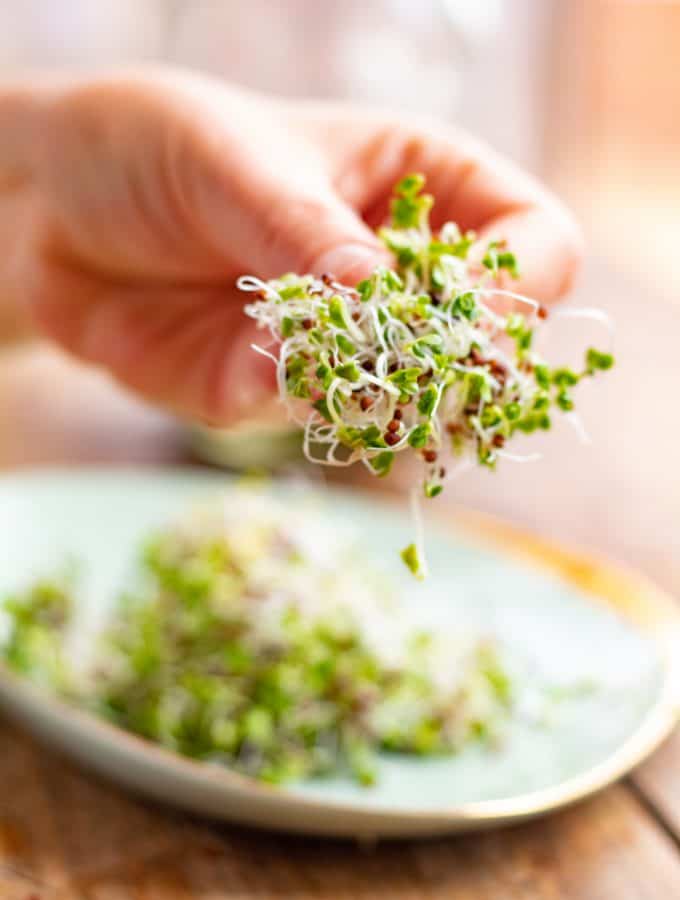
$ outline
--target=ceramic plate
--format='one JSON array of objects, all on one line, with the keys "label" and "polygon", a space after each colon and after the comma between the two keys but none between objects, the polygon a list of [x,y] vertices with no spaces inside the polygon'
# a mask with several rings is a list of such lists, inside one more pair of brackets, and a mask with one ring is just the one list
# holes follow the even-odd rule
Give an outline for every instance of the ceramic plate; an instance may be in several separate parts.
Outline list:
[{"label": "ceramic plate", "polygon": [[[648,754],[671,731],[677,711],[680,627],[674,602],[637,574],[547,544],[492,521],[462,515],[428,528],[428,553],[432,575],[423,585],[405,578],[407,599],[423,622],[439,626],[464,627],[499,636],[529,673],[526,696],[501,748],[491,751],[474,745],[455,757],[431,759],[384,756],[377,787],[363,788],[343,779],[310,781],[281,788],[266,787],[215,765],[189,761],[74,710],[0,668],[0,702],[42,739],[92,769],[136,791],[208,816],[292,831],[349,836],[410,836],[476,829],[538,815],[584,797],[622,775]],[[85,563],[84,606],[79,617],[83,630],[101,612],[129,571],[136,547],[147,532],[178,514],[191,501],[229,485],[227,476],[190,471],[92,469],[27,473],[0,477],[0,594],[74,555]],[[330,489],[319,498],[329,516],[352,521],[379,563],[391,565],[399,548],[411,541],[412,523],[400,507],[370,497]],[[530,687],[549,683],[555,701],[537,711]]]}]

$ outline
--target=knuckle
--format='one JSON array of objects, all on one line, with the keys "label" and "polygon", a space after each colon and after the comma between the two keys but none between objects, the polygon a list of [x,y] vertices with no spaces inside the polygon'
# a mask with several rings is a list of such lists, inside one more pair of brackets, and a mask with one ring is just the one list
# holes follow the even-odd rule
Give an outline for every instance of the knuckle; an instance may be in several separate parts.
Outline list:
[{"label": "knuckle", "polygon": [[99,146],[120,138],[120,132],[136,124],[141,127],[154,122],[165,113],[173,101],[165,86],[151,77],[131,74],[107,77],[103,76],[86,82],[67,85],[53,94],[47,108],[46,125],[49,135],[54,138],[53,146],[59,146],[68,140],[71,145],[80,138],[86,137],[91,146]]}]

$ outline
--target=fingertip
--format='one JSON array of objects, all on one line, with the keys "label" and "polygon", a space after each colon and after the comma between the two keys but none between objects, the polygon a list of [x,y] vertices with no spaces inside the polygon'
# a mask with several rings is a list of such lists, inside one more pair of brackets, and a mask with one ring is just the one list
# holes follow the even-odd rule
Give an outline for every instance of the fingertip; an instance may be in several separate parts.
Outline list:
[{"label": "fingertip", "polygon": [[322,253],[313,263],[311,267],[313,274],[320,275],[330,272],[338,281],[352,285],[371,275],[375,268],[382,265],[390,265],[391,258],[388,252],[379,247],[355,243],[350,243],[336,246]]},{"label": "fingertip", "polygon": [[504,240],[517,259],[520,275],[519,281],[515,282],[505,277],[502,282],[505,286],[540,302],[550,304],[558,301],[570,291],[584,259],[585,245],[581,230],[573,216],[560,203],[541,205],[507,215],[493,222],[480,233],[480,247],[484,247],[489,240]]}]

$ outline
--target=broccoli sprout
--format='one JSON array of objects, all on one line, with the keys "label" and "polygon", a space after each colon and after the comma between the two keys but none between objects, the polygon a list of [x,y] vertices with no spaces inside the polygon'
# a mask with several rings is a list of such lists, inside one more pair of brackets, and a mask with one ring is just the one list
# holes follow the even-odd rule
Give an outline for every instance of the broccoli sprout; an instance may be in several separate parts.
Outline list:
[{"label": "broccoli sprout", "polygon": [[[527,461],[536,457],[508,453],[505,446],[514,436],[550,429],[553,409],[567,414],[578,431],[583,429],[574,417],[573,388],[585,377],[613,366],[612,354],[589,348],[580,371],[550,367],[535,350],[534,330],[549,313],[539,302],[500,286],[499,276],[519,277],[519,263],[503,241],[490,241],[478,260],[476,235],[450,222],[433,234],[428,218],[434,199],[423,191],[424,177],[413,173],[396,184],[389,223],[377,233],[396,261],[393,269],[381,267],[355,286],[342,285],[330,273],[319,277],[290,273],[266,282],[249,275],[239,278],[238,286],[256,298],[244,308],[260,327],[268,330],[278,345],[277,354],[255,347],[273,359],[277,368],[278,391],[292,418],[304,429],[304,453],[310,461],[330,466],[347,466],[360,461],[377,477],[387,476],[396,454],[407,450],[419,456],[424,466],[421,494],[431,498],[440,494],[451,471],[447,456],[465,455],[492,470],[500,459]],[[600,311],[569,309],[562,315],[583,315],[610,324]],[[513,311],[502,315],[494,307],[497,299],[512,301]],[[415,570],[409,549],[401,555],[410,569]]]},{"label": "broccoli sprout", "polygon": [[[361,784],[372,785],[378,776],[378,751],[422,755],[454,753],[471,743],[493,744],[502,734],[513,705],[512,686],[500,652],[489,640],[430,632],[414,626],[384,580],[361,557],[353,543],[333,528],[333,553],[325,556],[318,537],[324,535],[324,522],[242,490],[239,497],[217,502],[152,537],[144,548],[140,577],[121,595],[88,666],[75,671],[67,639],[75,608],[72,584],[46,579],[8,597],[3,605],[10,629],[0,653],[9,666],[117,725],[189,757],[225,766],[272,783],[347,772]],[[418,564],[415,547],[409,559]]]}]

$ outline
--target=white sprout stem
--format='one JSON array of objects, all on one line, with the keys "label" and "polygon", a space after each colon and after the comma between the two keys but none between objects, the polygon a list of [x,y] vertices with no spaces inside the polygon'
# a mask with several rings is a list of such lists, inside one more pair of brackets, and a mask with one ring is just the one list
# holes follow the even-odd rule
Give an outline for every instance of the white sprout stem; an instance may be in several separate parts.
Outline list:
[{"label": "white sprout stem", "polygon": [[369,456],[363,456],[360,460],[365,467],[372,475],[376,474],[371,464]]},{"label": "white sprout stem", "polygon": [[436,417],[442,398],[445,388],[445,384],[440,384],[437,389],[437,397],[434,404],[432,412],[432,420],[438,427],[439,425],[438,419]]},{"label": "white sprout stem", "polygon": [[335,407],[334,398],[335,400],[335,395],[342,383],[342,379],[334,378],[328,389],[326,397],[326,405],[329,413],[334,421],[338,425],[343,425],[342,420]]},{"label": "white sprout stem", "polygon": [[575,411],[571,411],[565,414],[564,418],[568,425],[572,427],[578,438],[582,444],[587,445],[591,444],[592,440],[580,416]]},{"label": "white sprout stem", "polygon": [[502,296],[530,306],[535,313],[539,311],[540,305],[538,301],[534,299],[510,290],[495,288],[474,288],[466,292],[477,295],[492,296]]},{"label": "white sprout stem", "polygon": [[515,454],[501,449],[495,450],[495,455],[503,459],[520,464],[527,463],[533,463],[542,459],[542,453],[520,454]]},{"label": "white sprout stem", "polygon": [[385,343],[382,331],[382,327],[375,307],[371,307],[371,315],[373,320],[375,332],[379,343],[385,355],[389,352],[386,344]]},{"label": "white sprout stem", "polygon": [[391,395],[398,397],[400,396],[400,391],[390,382],[384,380],[369,373],[364,373],[362,376],[362,381],[366,383],[371,383],[384,390]]},{"label": "white sprout stem", "polygon": [[552,313],[551,320],[571,318],[594,321],[604,326],[608,331],[610,340],[609,345],[610,351],[613,347],[615,338],[615,326],[613,320],[610,315],[603,310],[593,307],[569,307],[556,310]]},{"label": "white sprout stem", "polygon": [[462,460],[455,466],[447,471],[446,475],[442,482],[443,484],[447,484],[455,480],[463,474],[473,468],[474,462],[469,457]]},{"label": "white sprout stem", "polygon": [[278,367],[279,363],[279,358],[267,350],[254,343],[250,345],[253,350],[259,354],[269,359]]},{"label": "white sprout stem", "polygon": [[272,289],[267,283],[252,275],[243,275],[238,278],[236,283],[237,289],[248,292],[261,290],[268,291],[272,291]]},{"label": "white sprout stem", "polygon": [[347,321],[346,326],[347,329],[354,339],[358,344],[363,344],[365,341],[365,336],[363,332],[356,322],[350,317]]},{"label": "white sprout stem", "polygon": [[269,284],[252,275],[245,275],[238,278],[236,284],[237,288],[246,292],[252,292],[263,291],[268,298],[280,298],[278,292]]},{"label": "white sprout stem", "polygon": [[[319,438],[317,434],[313,433],[313,429],[315,422],[315,413],[308,418],[304,431],[303,442],[303,453],[306,459],[311,463],[318,464],[322,463],[332,467],[345,467],[351,465],[356,461],[356,457],[353,455],[346,460],[336,460],[333,455],[338,446],[338,442],[332,439],[329,441],[325,441]],[[319,444],[328,443],[332,444],[324,457],[318,457],[313,455],[310,445],[312,441]]]}]

